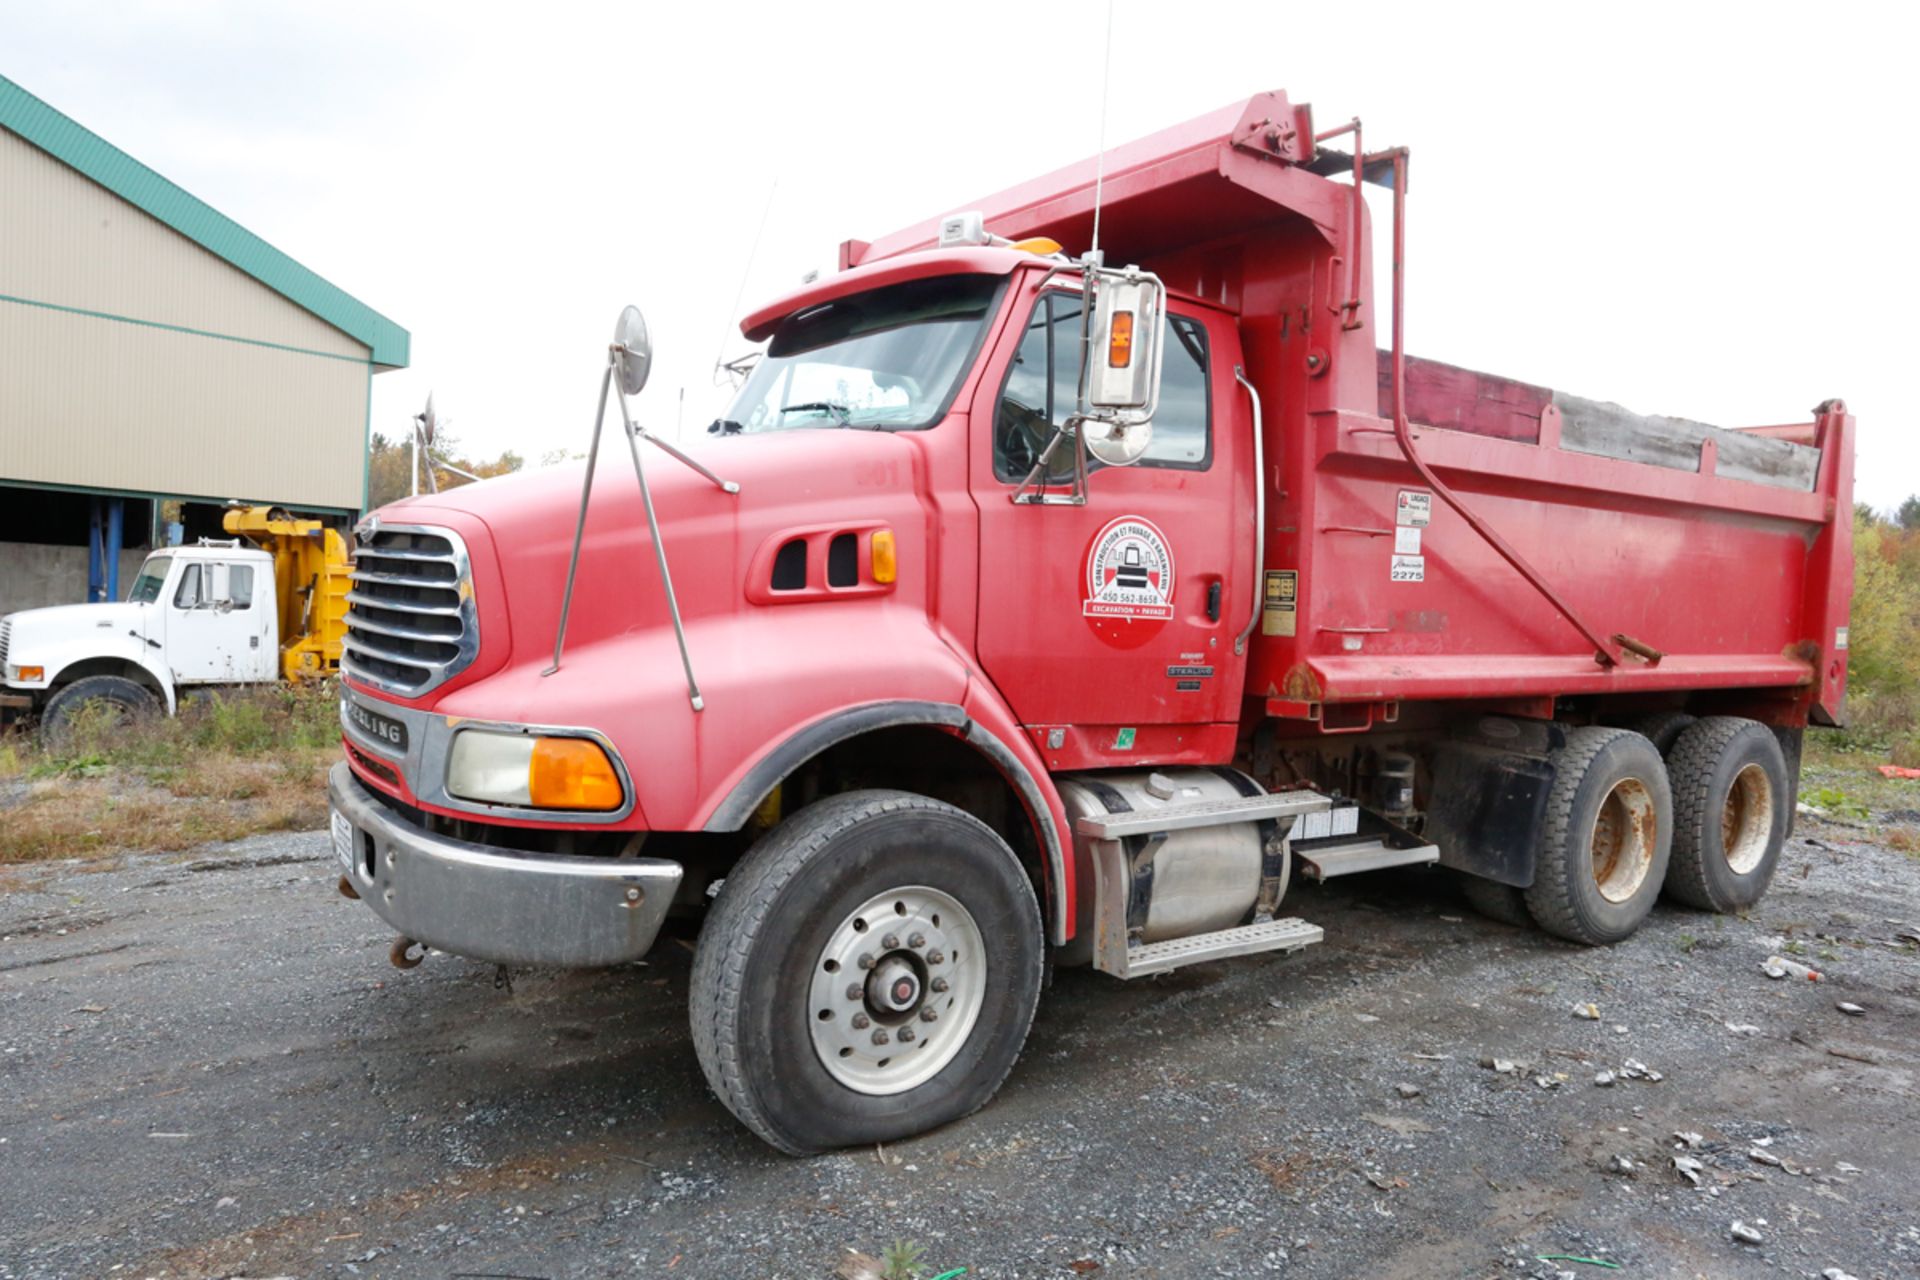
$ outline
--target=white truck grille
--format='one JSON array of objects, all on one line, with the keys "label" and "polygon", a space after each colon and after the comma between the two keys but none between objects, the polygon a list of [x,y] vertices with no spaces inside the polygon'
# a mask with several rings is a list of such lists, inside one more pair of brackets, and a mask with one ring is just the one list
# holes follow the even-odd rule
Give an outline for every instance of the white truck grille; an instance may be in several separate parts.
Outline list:
[{"label": "white truck grille", "polygon": [[0,618],[0,676],[3,676],[9,647],[11,626],[10,620]]},{"label": "white truck grille", "polygon": [[470,565],[463,542],[449,530],[425,526],[381,525],[356,540],[342,664],[350,676],[377,688],[406,697],[418,696],[438,687],[467,667],[478,652],[478,637]]}]

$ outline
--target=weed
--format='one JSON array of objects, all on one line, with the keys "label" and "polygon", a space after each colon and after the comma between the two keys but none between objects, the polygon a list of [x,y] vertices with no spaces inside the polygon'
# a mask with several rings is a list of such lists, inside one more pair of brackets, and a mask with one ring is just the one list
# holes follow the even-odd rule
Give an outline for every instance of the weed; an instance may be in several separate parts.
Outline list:
[{"label": "weed", "polygon": [[883,1250],[882,1259],[883,1265],[882,1280],[919,1280],[923,1273],[922,1261],[925,1251],[924,1246],[911,1241],[897,1240]]},{"label": "weed", "polygon": [[1683,953],[1691,954],[1699,944],[1699,940],[1691,934],[1682,934],[1678,941],[1679,948]]},{"label": "weed", "polygon": [[187,700],[175,718],[153,717],[126,724],[110,713],[97,717],[85,708],[58,747],[17,735],[0,742],[0,778],[25,780],[28,794],[10,804],[0,828],[0,864],[137,851],[172,850],[264,832],[321,826],[325,820],[325,771],[338,754],[337,694],[330,683],[221,692]]}]

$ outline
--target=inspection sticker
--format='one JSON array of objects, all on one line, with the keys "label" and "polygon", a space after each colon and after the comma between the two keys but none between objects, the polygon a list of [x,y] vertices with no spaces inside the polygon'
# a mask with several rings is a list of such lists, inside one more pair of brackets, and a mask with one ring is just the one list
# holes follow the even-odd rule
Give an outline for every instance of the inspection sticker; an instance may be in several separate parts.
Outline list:
[{"label": "inspection sticker", "polygon": [[1432,496],[1430,492],[1411,490],[1399,490],[1396,508],[1396,525],[1423,527],[1430,523]]},{"label": "inspection sticker", "polygon": [[1297,623],[1298,570],[1266,570],[1264,586],[1261,633],[1266,636],[1296,636]]},{"label": "inspection sticker", "polygon": [[1400,555],[1421,555],[1422,539],[1422,528],[1416,524],[1409,526],[1397,526],[1395,532],[1394,553]]},{"label": "inspection sticker", "polygon": [[1395,554],[1392,558],[1390,580],[1396,582],[1424,582],[1424,556]]}]

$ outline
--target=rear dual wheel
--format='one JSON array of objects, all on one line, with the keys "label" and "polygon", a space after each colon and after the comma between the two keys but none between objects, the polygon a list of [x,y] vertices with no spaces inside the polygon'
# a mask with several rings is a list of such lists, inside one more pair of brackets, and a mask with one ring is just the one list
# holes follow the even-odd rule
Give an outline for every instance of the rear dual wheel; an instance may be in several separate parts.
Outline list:
[{"label": "rear dual wheel", "polygon": [[1630,937],[1650,911],[1665,881],[1673,843],[1674,809],[1667,768],[1654,744],[1639,733],[1619,728],[1585,727],[1569,731],[1566,744],[1555,756],[1556,774],[1549,796],[1546,828],[1533,884],[1524,892],[1528,912],[1545,931],[1568,940],[1589,945],[1608,945]]},{"label": "rear dual wheel", "polygon": [[692,976],[691,1019],[696,1052],[712,1090],[739,1120],[770,1144],[795,1155],[902,1138],[960,1118],[983,1106],[1003,1083],[1024,1043],[1038,999],[1045,947],[1037,899],[1016,854],[988,826],[953,806],[904,792],[862,791],[829,798],[799,811],[757,844],[729,875],[702,929]]},{"label": "rear dual wheel", "polygon": [[1672,859],[1664,880],[1667,896],[1687,906],[1725,913],[1739,910],[1758,902],[1771,883],[1789,826],[1792,791],[1783,752],[1772,730],[1754,721],[1731,717],[1712,717],[1698,721],[1677,738],[1670,760],[1675,809],[1675,832]]}]

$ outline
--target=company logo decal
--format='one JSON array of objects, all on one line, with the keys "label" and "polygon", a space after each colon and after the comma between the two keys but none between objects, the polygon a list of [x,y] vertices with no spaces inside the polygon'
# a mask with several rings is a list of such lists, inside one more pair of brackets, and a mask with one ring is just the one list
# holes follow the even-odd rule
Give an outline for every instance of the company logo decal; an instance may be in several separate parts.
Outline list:
[{"label": "company logo decal", "polygon": [[1095,538],[1088,554],[1086,596],[1083,603],[1083,615],[1091,619],[1138,620],[1164,622],[1173,618],[1174,561],[1165,537],[1155,525],[1139,516],[1124,516],[1111,521]]}]

